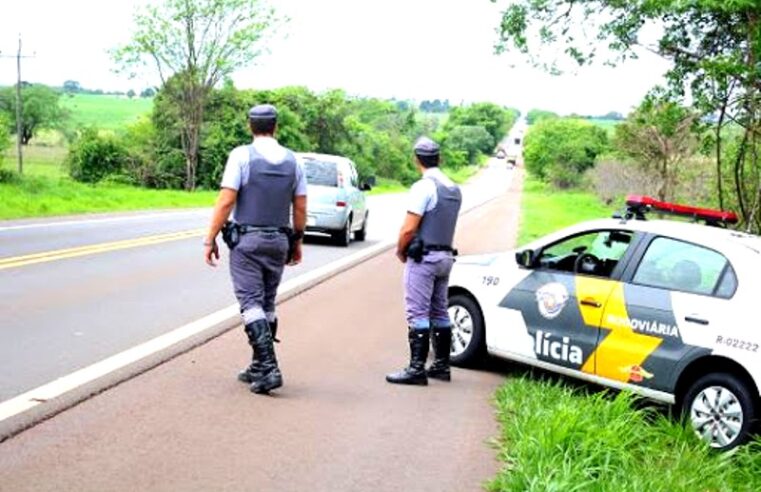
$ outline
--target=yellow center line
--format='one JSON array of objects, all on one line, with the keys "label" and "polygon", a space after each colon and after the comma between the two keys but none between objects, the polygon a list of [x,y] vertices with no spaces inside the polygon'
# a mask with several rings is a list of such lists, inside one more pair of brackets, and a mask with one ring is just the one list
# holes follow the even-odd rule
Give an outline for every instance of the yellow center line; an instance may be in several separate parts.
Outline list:
[{"label": "yellow center line", "polygon": [[14,257],[0,258],[0,270],[65,259],[132,248],[157,244],[200,236],[206,229],[199,228],[190,230],[144,237],[83,246],[50,251]]}]

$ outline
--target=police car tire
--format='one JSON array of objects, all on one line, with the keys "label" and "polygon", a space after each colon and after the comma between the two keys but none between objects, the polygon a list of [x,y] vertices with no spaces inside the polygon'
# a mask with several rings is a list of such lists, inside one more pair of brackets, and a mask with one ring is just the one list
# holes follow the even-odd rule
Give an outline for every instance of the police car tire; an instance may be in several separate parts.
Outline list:
[{"label": "police car tire", "polygon": [[[473,329],[472,337],[468,345],[463,352],[457,355],[451,355],[450,360],[451,364],[456,366],[467,367],[476,365],[483,357],[486,351],[485,340],[485,330],[483,318],[481,311],[477,303],[469,295],[463,294],[454,294],[449,299],[449,307],[455,306],[459,306],[467,311],[472,321]],[[452,337],[456,336],[454,332]]]},{"label": "police car tire", "polygon": [[733,393],[737,398],[743,413],[743,423],[737,437],[726,446],[714,448],[723,451],[727,451],[747,442],[756,423],[757,404],[755,399],[748,388],[748,384],[742,379],[730,373],[710,373],[699,378],[690,386],[683,398],[680,411],[687,424],[691,426],[690,411],[694,401],[703,390],[712,386],[725,388]]}]

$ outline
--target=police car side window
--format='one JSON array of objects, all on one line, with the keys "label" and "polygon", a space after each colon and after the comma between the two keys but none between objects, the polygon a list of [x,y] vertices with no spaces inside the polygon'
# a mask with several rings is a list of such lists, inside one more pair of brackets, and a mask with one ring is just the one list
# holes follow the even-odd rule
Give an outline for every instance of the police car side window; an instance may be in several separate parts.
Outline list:
[{"label": "police car side window", "polygon": [[618,263],[624,255],[631,243],[632,233],[628,231],[603,231],[590,232],[564,239],[543,249],[539,258],[539,267],[552,270],[578,273],[596,276],[609,277]]},{"label": "police car side window", "polygon": [[726,258],[718,252],[686,242],[660,237],[653,240],[649,246],[633,277],[633,283],[679,291],[707,295],[719,295],[717,287],[723,273],[728,285],[724,289],[734,291],[732,284],[732,278],[726,278],[725,270],[729,267]]}]

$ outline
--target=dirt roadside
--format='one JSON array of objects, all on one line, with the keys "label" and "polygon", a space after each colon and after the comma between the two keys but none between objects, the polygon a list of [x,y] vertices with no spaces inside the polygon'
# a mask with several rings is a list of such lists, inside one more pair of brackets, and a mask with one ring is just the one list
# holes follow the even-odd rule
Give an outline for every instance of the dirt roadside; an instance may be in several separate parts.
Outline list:
[{"label": "dirt roadside", "polygon": [[[505,376],[483,371],[454,370],[452,384],[433,382],[427,388],[390,386],[384,382],[384,373],[403,366],[408,355],[401,289],[402,267],[389,251],[279,306],[283,343],[277,347],[286,384],[274,397],[254,396],[233,376],[249,355],[242,331],[237,329],[87,401],[1,444],[0,449],[0,491],[228,490],[233,491],[474,491],[497,472],[494,452],[487,442],[498,434],[490,398]],[[462,217],[456,243],[462,254],[503,250],[513,246],[519,218],[521,175],[517,173],[509,192]]]}]

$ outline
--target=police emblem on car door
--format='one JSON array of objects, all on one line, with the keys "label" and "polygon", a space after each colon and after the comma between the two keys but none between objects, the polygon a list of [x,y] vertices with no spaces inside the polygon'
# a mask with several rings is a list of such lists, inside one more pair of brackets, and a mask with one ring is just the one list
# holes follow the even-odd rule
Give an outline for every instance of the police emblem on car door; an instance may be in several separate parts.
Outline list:
[{"label": "police emblem on car door", "polygon": [[569,237],[548,246],[538,252],[533,272],[515,286],[500,303],[500,307],[520,311],[527,331],[532,341],[533,357],[541,361],[591,373],[595,371],[595,350],[598,343],[600,323],[608,298],[618,282],[610,279],[619,273],[618,266],[630,246],[633,236],[632,232],[603,230],[583,233]]}]

